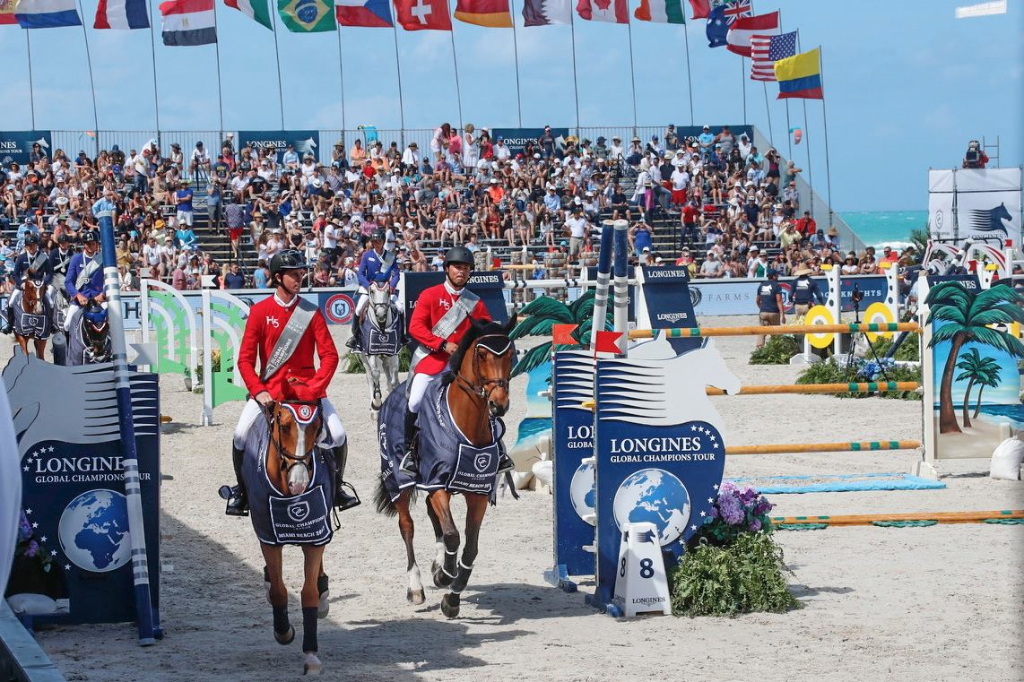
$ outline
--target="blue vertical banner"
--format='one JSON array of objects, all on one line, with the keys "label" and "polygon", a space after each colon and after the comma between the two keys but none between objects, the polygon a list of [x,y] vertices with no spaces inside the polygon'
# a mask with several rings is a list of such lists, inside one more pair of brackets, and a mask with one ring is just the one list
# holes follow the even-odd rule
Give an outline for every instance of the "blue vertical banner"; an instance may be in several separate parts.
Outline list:
[{"label": "blue vertical banner", "polygon": [[593,399],[594,371],[594,359],[590,351],[556,351],[552,364],[553,412],[552,434],[558,455],[554,458],[553,485],[555,498],[553,511],[555,566],[561,575],[594,575],[594,553],[583,550],[584,545],[593,545],[596,521],[594,494],[595,468],[592,463],[583,461],[593,457],[593,410],[582,403]]},{"label": "blue vertical banner", "polygon": [[10,163],[17,163],[24,166],[30,162],[33,146],[38,144],[40,152],[44,153],[48,159],[52,159],[53,154],[52,143],[52,133],[48,130],[37,130],[33,131],[0,131],[0,164],[6,169]]},{"label": "blue vertical banner", "polygon": [[728,369],[712,343],[677,357],[664,360],[608,359],[597,362],[595,431],[597,539],[596,603],[609,604],[614,594],[620,538],[629,523],[653,522],[668,571],[676,564],[685,549],[685,543],[710,515],[724,472],[725,444],[718,427],[721,420],[704,391],[709,384],[732,392],[739,389],[739,381]]},{"label": "blue vertical banner", "polygon": [[[688,286],[689,274],[686,267],[655,267],[643,266],[638,268],[642,298],[647,318],[646,323],[653,329],[694,328],[698,326]],[[701,345],[701,339],[697,338],[669,339],[669,345],[677,355],[686,351],[695,349]]]}]

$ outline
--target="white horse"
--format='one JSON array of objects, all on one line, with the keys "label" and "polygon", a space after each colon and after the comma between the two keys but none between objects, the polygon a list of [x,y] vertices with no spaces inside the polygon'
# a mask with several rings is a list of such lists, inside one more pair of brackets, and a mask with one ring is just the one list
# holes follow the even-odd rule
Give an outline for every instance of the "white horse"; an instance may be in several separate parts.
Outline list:
[{"label": "white horse", "polygon": [[394,390],[399,382],[399,353],[403,339],[403,321],[397,306],[391,299],[389,282],[371,282],[368,294],[368,303],[365,318],[360,325],[360,333],[362,337],[362,352],[358,354],[364,367],[371,394],[371,409],[377,411],[382,406],[385,395],[381,392],[381,373],[385,376],[388,394]]}]

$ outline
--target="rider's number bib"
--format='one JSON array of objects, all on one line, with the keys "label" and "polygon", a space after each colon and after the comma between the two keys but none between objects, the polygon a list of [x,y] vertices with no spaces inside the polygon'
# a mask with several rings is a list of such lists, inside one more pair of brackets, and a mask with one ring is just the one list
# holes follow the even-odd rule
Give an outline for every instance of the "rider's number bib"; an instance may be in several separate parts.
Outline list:
[{"label": "rider's number bib", "polygon": [[295,497],[279,497],[272,494],[269,498],[271,527],[278,543],[322,544],[330,540],[332,533],[329,521],[329,513],[323,486],[316,486]]},{"label": "rider's number bib", "polygon": [[497,472],[499,457],[499,446],[497,442],[484,448],[477,448],[465,443],[459,444],[459,453],[454,472],[448,485],[448,489],[468,493],[489,494],[493,487]]}]

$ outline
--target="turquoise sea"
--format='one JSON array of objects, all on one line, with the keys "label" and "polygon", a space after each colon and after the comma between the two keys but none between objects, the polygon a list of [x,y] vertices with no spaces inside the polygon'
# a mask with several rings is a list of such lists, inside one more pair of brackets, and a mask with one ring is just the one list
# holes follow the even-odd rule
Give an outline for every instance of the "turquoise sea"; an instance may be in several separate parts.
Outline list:
[{"label": "turquoise sea", "polygon": [[843,219],[866,245],[879,247],[887,244],[895,247],[909,244],[909,235],[911,230],[917,228],[923,228],[927,225],[928,214],[927,210],[914,211],[854,212],[844,212],[840,214]]}]

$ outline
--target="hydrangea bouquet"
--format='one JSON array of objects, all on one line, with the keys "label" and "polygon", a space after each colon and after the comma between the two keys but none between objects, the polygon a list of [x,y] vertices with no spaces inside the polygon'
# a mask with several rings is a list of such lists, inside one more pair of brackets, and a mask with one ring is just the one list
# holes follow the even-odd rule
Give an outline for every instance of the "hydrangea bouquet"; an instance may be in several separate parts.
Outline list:
[{"label": "hydrangea bouquet", "polygon": [[756,490],[748,486],[741,488],[731,481],[725,480],[720,487],[718,497],[709,516],[705,518],[704,524],[695,539],[703,538],[715,545],[729,545],[740,535],[746,533],[771,533],[773,528],[769,513],[775,506]]}]

